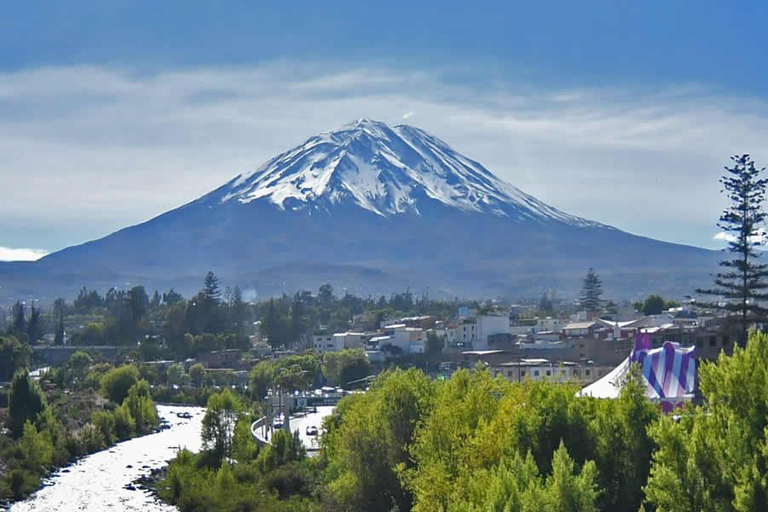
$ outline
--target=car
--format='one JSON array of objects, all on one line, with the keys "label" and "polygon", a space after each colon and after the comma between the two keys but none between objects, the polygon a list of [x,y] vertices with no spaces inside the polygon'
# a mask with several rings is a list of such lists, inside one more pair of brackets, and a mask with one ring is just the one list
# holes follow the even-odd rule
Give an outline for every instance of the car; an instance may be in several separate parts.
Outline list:
[{"label": "car", "polygon": [[313,426],[307,426],[306,429],[306,435],[309,436],[317,436],[318,434],[318,429],[316,426],[312,425]]},{"label": "car", "polygon": [[187,412],[179,412],[178,414],[177,412],[177,417],[181,419],[191,419],[192,417],[191,413]]}]

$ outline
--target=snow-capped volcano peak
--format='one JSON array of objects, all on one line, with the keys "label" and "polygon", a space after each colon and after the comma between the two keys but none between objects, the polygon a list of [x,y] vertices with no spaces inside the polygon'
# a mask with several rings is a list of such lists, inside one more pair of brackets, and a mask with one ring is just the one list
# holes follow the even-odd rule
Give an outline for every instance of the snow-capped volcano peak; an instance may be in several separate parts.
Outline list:
[{"label": "snow-capped volcano peak", "polygon": [[244,204],[259,200],[267,200],[284,209],[329,208],[333,205],[351,203],[382,216],[410,213],[420,214],[419,208],[431,200],[466,211],[485,212],[517,218],[554,219],[574,224],[591,225],[595,223],[568,215],[547,205],[499,179],[480,164],[454,151],[446,143],[422,130],[408,125],[389,126],[382,122],[363,118],[309,139],[303,144],[272,159],[253,172],[241,175],[220,189],[222,202],[237,201]]}]

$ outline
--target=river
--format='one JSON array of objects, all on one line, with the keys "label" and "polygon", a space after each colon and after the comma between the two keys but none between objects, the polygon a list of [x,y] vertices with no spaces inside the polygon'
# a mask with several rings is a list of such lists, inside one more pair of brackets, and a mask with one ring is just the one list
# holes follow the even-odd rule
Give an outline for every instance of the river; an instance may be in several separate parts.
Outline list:
[{"label": "river", "polygon": [[[155,469],[164,467],[180,448],[198,451],[201,445],[201,424],[205,409],[197,407],[167,406],[157,406],[159,417],[168,421],[172,428],[160,432],[120,443],[107,450],[85,457],[72,466],[55,472],[46,482],[46,486],[28,499],[11,507],[11,512],[62,512],[77,511],[100,512],[111,510],[120,511],[160,512],[175,511],[175,507],[158,502],[150,492],[142,490],[129,490],[125,487]],[[175,413],[184,411],[190,412],[193,419],[179,419]]]}]

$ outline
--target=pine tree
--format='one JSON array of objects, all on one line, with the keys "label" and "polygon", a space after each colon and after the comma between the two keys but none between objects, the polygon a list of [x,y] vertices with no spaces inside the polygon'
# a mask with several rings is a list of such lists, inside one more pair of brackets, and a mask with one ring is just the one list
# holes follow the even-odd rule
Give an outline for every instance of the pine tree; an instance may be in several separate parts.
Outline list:
[{"label": "pine tree", "polygon": [[30,316],[27,321],[26,330],[29,342],[32,344],[36,343],[40,338],[42,334],[41,315],[40,310],[34,307],[33,305],[30,311]]},{"label": "pine tree", "polygon": [[13,332],[18,333],[26,333],[26,326],[25,309],[22,303],[17,301],[13,307],[13,321],[12,328]]},{"label": "pine tree", "polygon": [[293,300],[290,311],[290,334],[292,343],[299,343],[304,333],[304,327],[305,323],[304,316],[304,309],[302,300],[300,294],[296,293]]},{"label": "pine tree", "polygon": [[60,298],[55,300],[54,305],[54,312],[57,319],[57,324],[54,337],[54,345],[64,345],[64,336],[65,332],[64,327],[64,319],[65,303],[64,299]]},{"label": "pine tree", "polygon": [[579,302],[580,306],[586,310],[588,316],[593,316],[601,310],[602,283],[598,275],[593,268],[590,268],[583,280],[582,292]]},{"label": "pine tree", "polygon": [[243,325],[245,321],[246,314],[246,310],[241,291],[239,287],[235,287],[232,293],[229,303],[229,312],[231,328],[234,332],[239,333],[243,332]]},{"label": "pine tree", "polygon": [[6,423],[13,437],[17,438],[21,436],[23,429],[24,423],[28,421],[35,422],[41,412],[48,406],[44,395],[37,382],[30,378],[26,369],[21,369],[16,372],[11,385],[8,403],[8,414]]},{"label": "pine tree", "polygon": [[153,295],[150,301],[150,309],[151,311],[155,311],[159,309],[161,302],[161,298],[159,293],[158,290],[155,290]]},{"label": "pine tree", "polygon": [[732,235],[726,250],[733,254],[733,258],[721,261],[719,265],[725,269],[716,274],[714,281],[715,288],[698,289],[697,293],[724,298],[724,302],[705,304],[709,308],[724,311],[737,326],[740,334],[739,341],[743,347],[746,343],[748,330],[750,323],[763,320],[768,313],[768,309],[760,305],[758,301],[768,299],[768,295],[765,291],[768,287],[768,265],[756,262],[760,255],[757,248],[765,244],[762,226],[766,216],[762,209],[768,180],[761,177],[764,168],[758,169],[748,154],[732,156],[733,167],[725,167],[726,174],[720,179],[724,191],[730,201],[730,206],[721,214],[718,226],[726,233]]},{"label": "pine tree", "polygon": [[220,289],[219,280],[211,270],[206,274],[203,291],[206,301],[213,303],[218,303],[221,299],[221,293]]}]

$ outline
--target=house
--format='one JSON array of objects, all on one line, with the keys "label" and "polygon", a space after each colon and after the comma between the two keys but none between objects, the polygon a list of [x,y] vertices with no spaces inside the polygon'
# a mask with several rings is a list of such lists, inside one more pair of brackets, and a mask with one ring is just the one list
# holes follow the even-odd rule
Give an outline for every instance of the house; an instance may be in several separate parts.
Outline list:
[{"label": "house", "polygon": [[489,337],[493,335],[506,334],[511,334],[510,329],[510,323],[508,315],[478,315],[476,318],[476,340],[473,346],[476,350],[485,350],[489,348]]},{"label": "house", "polygon": [[535,330],[536,333],[547,332],[560,332],[566,324],[567,322],[563,320],[558,318],[547,317],[545,318],[540,318],[536,319],[536,323]]},{"label": "house", "polygon": [[434,328],[437,322],[437,318],[433,316],[429,315],[422,315],[418,316],[402,318],[399,322],[404,324],[408,327],[415,328],[420,328],[423,330],[428,330]]},{"label": "house", "polygon": [[326,352],[336,352],[341,350],[341,347],[336,344],[339,343],[343,340],[334,339],[333,334],[323,333],[321,334],[314,334],[312,337],[312,348],[316,351],[321,353]]},{"label": "house", "polygon": [[610,366],[597,366],[567,361],[557,362],[542,358],[521,360],[496,364],[491,366],[491,371],[494,376],[501,376],[511,382],[521,382],[527,379],[534,381],[549,381],[562,383],[575,382],[583,385],[594,382],[610,372],[614,368]]},{"label": "house", "polygon": [[409,327],[404,323],[386,325],[383,330],[383,335],[371,338],[371,342],[376,344],[380,347],[390,345],[399,349],[402,354],[417,353],[424,353],[425,334],[423,329],[418,327]]},{"label": "house", "polygon": [[312,348],[319,352],[338,352],[345,349],[354,348],[363,348],[367,339],[366,333],[357,332],[345,332],[343,333],[336,333],[331,335],[327,334],[316,334],[312,336]]},{"label": "house", "polygon": [[565,338],[584,337],[593,337],[597,328],[600,324],[595,321],[584,321],[582,322],[573,322],[569,323],[563,327],[562,331]]}]

